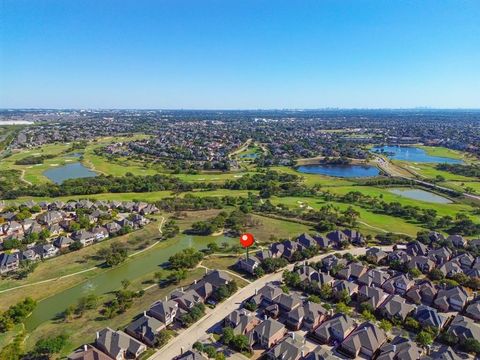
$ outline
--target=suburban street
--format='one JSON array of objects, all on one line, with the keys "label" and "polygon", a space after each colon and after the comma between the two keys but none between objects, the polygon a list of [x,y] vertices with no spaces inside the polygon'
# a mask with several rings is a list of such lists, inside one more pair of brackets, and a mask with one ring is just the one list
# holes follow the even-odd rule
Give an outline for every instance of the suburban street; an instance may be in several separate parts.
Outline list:
[{"label": "suburban street", "polygon": [[[166,345],[149,358],[149,360],[159,360],[172,359],[184,352],[189,350],[195,342],[206,335],[207,331],[233,311],[238,308],[241,303],[246,299],[254,295],[256,290],[258,290],[268,283],[282,280],[283,270],[275,273],[269,274],[255,281],[240,289],[231,297],[218,305],[212,310],[208,309],[206,315],[196,323],[183,331]],[[337,252],[341,254],[350,253],[355,256],[364,254],[367,248],[354,248]],[[309,261],[318,261],[333,253],[322,254],[308,260]],[[289,264],[284,270],[293,270],[295,264]],[[392,246],[378,247],[385,251],[390,251]]]}]

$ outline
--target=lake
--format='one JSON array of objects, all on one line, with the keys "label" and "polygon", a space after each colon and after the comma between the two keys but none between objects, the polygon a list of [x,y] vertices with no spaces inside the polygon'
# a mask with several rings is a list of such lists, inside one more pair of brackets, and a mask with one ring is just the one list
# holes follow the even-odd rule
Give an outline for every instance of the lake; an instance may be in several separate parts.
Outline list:
[{"label": "lake", "polygon": [[388,190],[392,193],[408,198],[421,201],[442,204],[447,204],[452,203],[452,201],[444,197],[431,192],[419,189],[413,189],[397,188]]},{"label": "lake", "polygon": [[457,159],[429,155],[425,150],[417,147],[403,146],[384,146],[380,147],[374,147],[372,150],[373,152],[386,153],[390,159],[422,163],[462,163],[462,161]]},{"label": "lake", "polygon": [[376,167],[372,166],[358,165],[330,165],[320,164],[318,165],[303,165],[298,167],[297,170],[302,173],[313,174],[319,174],[334,177],[350,178],[361,177],[374,177],[380,175],[380,170]]},{"label": "lake", "polygon": [[122,264],[118,266],[103,272],[96,276],[46,299],[39,301],[33,312],[25,321],[25,325],[28,330],[32,330],[44,322],[54,319],[57,315],[63,311],[70,305],[77,304],[79,298],[90,294],[94,294],[100,296],[109,292],[117,290],[122,287],[121,281],[125,279],[132,281],[142,276],[159,270],[162,264],[166,263],[171,256],[185,248],[190,247],[197,249],[206,248],[207,244],[214,241],[220,246],[222,242],[226,242],[230,245],[237,243],[237,238],[222,236],[215,237],[213,241],[211,237],[182,235],[180,239],[168,240],[172,243],[167,246],[160,244],[140,255],[133,257]]},{"label": "lake", "polygon": [[68,179],[72,179],[89,177],[93,177],[97,176],[97,173],[84,166],[81,162],[74,162],[76,163],[67,164],[63,166],[57,167],[44,171],[43,174],[52,181],[59,184]]}]

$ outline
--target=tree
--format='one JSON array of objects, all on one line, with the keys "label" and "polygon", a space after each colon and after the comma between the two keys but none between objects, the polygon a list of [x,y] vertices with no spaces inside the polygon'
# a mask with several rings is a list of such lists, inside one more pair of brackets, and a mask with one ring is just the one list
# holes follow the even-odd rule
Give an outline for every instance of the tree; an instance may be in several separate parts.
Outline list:
[{"label": "tree", "polygon": [[375,316],[369,311],[368,310],[364,310],[361,314],[361,317],[366,321],[373,321],[375,320]]},{"label": "tree", "polygon": [[131,283],[128,279],[124,279],[121,281],[122,287],[122,288],[126,290],[130,285]]},{"label": "tree", "polygon": [[411,268],[408,272],[413,278],[417,278],[418,277],[422,274],[420,270],[419,269],[415,267],[416,268]]},{"label": "tree", "polygon": [[392,328],[392,323],[389,321],[385,319],[382,319],[379,324],[379,327],[386,332],[390,332]]},{"label": "tree", "polygon": [[249,350],[250,346],[248,337],[244,335],[236,335],[234,339],[233,340],[233,347],[239,351],[244,351]]},{"label": "tree", "polygon": [[67,307],[63,314],[63,317],[65,322],[69,322],[73,317],[75,313],[75,309],[76,309],[74,305],[71,305]]},{"label": "tree", "polygon": [[155,340],[155,347],[160,348],[167,344],[168,342],[172,336],[172,332],[169,330],[163,329],[165,330],[162,330],[156,335]]},{"label": "tree", "polygon": [[435,268],[431,270],[428,275],[430,279],[435,281],[436,280],[442,280],[444,278],[444,274],[437,268]]},{"label": "tree", "polygon": [[60,352],[66,344],[68,337],[64,334],[51,338],[46,338],[38,340],[36,344],[34,349],[34,353],[41,355],[45,355],[49,356]]},{"label": "tree", "polygon": [[208,345],[204,347],[204,351],[210,359],[211,358],[215,358],[217,352],[215,348],[216,347],[210,346],[212,345]]},{"label": "tree", "polygon": [[480,341],[477,339],[471,338],[467,338],[469,339],[464,340],[460,345],[463,350],[467,352],[474,353],[478,355],[480,354]]},{"label": "tree", "polygon": [[432,334],[430,332],[422,330],[423,331],[420,331],[416,337],[416,342],[425,347],[426,347],[432,344],[434,339]]},{"label": "tree", "polygon": [[346,314],[346,315],[350,314],[352,309],[346,305],[346,304],[342,302],[338,302],[336,306],[336,312],[339,313]]},{"label": "tree", "polygon": [[228,346],[233,340],[235,336],[233,329],[231,327],[227,327],[223,329],[222,334],[222,342],[226,345]]}]

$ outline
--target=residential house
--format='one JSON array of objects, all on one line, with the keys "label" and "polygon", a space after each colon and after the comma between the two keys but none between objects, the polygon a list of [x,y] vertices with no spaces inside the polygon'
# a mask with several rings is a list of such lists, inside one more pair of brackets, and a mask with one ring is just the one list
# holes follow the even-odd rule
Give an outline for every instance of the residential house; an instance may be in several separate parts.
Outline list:
[{"label": "residential house", "polygon": [[370,269],[365,273],[358,278],[358,284],[363,285],[381,287],[389,278],[390,280],[390,275],[385,271],[376,269]]},{"label": "residential house", "polygon": [[385,344],[380,347],[379,354],[376,360],[417,360],[421,357],[424,352],[425,351],[414,342],[406,338],[400,336],[396,336],[391,342]]},{"label": "residential house", "polygon": [[22,259],[25,260],[33,262],[37,261],[41,259],[41,255],[36,252],[36,251],[32,249],[28,249],[22,252]]},{"label": "residential house", "polygon": [[361,354],[372,358],[374,355],[387,340],[387,337],[385,332],[375,325],[368,322],[361,325],[350,334],[342,343],[340,347],[341,351],[353,357],[355,357]]},{"label": "residential house", "polygon": [[352,281],[356,281],[361,276],[367,272],[368,268],[362,264],[356,262],[352,262],[338,272],[337,275],[338,278],[347,280]]},{"label": "residential house", "polygon": [[163,329],[165,328],[165,323],[153,317],[149,316],[145,313],[129,324],[126,329],[126,333],[141,341],[151,347],[155,346],[156,335]]},{"label": "residential house", "polygon": [[178,302],[171,300],[166,300],[164,301],[158,301],[151,305],[150,309],[148,310],[147,315],[154,317],[159,320],[163,322],[167,326],[173,322],[177,315],[179,308]]},{"label": "residential house", "polygon": [[388,257],[388,255],[386,252],[379,248],[374,247],[372,248],[367,249],[366,254],[367,259],[372,262],[376,264],[380,264],[385,261]]},{"label": "residential house", "polygon": [[239,270],[244,271],[252,275],[256,274],[255,273],[256,268],[261,264],[260,260],[254,256],[250,256],[247,258],[241,258],[237,261],[236,266]]},{"label": "residential house", "polygon": [[432,352],[429,356],[424,359],[426,360],[462,360],[463,358],[458,355],[457,354],[450,346],[442,345],[436,350]]},{"label": "residential house", "polygon": [[410,269],[417,269],[423,273],[427,273],[431,271],[436,266],[435,261],[426,256],[413,256],[407,264],[407,268]]},{"label": "residential house", "polygon": [[54,240],[53,244],[60,249],[68,248],[70,245],[74,243],[74,240],[67,236],[60,236]]},{"label": "residential house", "polygon": [[322,266],[322,267],[325,271],[329,272],[335,267],[347,266],[348,262],[347,260],[343,258],[339,258],[336,256],[332,254],[325,257],[321,260]]},{"label": "residential house", "polygon": [[83,345],[83,346],[79,348],[69,355],[68,355],[67,359],[70,360],[112,360],[112,358],[91,345]]},{"label": "residential house", "polygon": [[101,241],[109,237],[109,233],[107,229],[105,227],[101,226],[95,226],[91,231],[95,238],[95,241]]},{"label": "residential house", "polygon": [[267,319],[255,327],[253,331],[253,341],[258,344],[264,348],[269,349],[279,342],[284,337],[287,332],[287,330],[283,324],[273,319]]},{"label": "residential house", "polygon": [[443,289],[439,290],[436,298],[434,301],[435,306],[442,311],[446,312],[450,310],[458,311],[462,311],[466,304],[468,300],[468,295],[465,289],[461,286],[457,286],[450,289]]},{"label": "residential house", "polygon": [[456,262],[460,265],[462,269],[470,269],[474,263],[475,262],[475,258],[469,253],[463,253],[453,258],[452,261]]},{"label": "residential house", "polygon": [[177,291],[172,292],[170,296],[171,296],[171,299],[178,303],[179,307],[184,310],[187,311],[197,304],[202,302],[202,297],[194,290],[189,290],[185,291],[179,290],[175,290]]},{"label": "residential house", "polygon": [[403,295],[404,294],[414,285],[414,281],[408,278],[403,274],[402,274],[387,280],[382,286],[383,289],[387,292],[391,294],[395,294],[395,293]]},{"label": "residential house", "polygon": [[416,304],[420,304],[423,303],[428,305],[432,304],[436,296],[438,291],[434,284],[429,280],[421,280],[410,288],[405,295],[408,300]]},{"label": "residential house", "polygon": [[357,293],[358,291],[358,285],[352,282],[345,280],[336,280],[332,286],[333,290],[333,295],[337,298],[341,297],[343,293],[347,293],[350,297]]},{"label": "residential house", "polygon": [[59,249],[51,244],[46,244],[44,245],[38,245],[34,247],[34,251],[38,254],[44,259],[50,258],[56,256],[59,251]]},{"label": "residential house", "polygon": [[457,274],[463,273],[463,271],[459,263],[453,260],[445,263],[441,266],[440,265],[439,269],[443,274],[444,276],[448,277],[452,277]]},{"label": "residential house", "polygon": [[300,360],[306,354],[308,350],[305,345],[301,342],[291,337],[287,337],[286,339],[278,343],[272,348],[265,353],[264,358],[268,360],[279,360],[277,359],[286,360]]},{"label": "residential house", "polygon": [[438,330],[442,330],[446,323],[449,318],[448,316],[438,313],[436,309],[425,305],[421,305],[416,307],[414,311],[413,316],[423,327],[429,326]]},{"label": "residential house", "polygon": [[300,247],[305,248],[315,247],[319,245],[318,244],[317,242],[313,237],[306,233],[302,233],[299,237],[298,236],[296,240]]},{"label": "residential house", "polygon": [[429,250],[428,257],[436,263],[436,264],[441,265],[445,263],[451,259],[453,253],[452,252],[448,247],[441,247],[441,248]]},{"label": "residential house", "polygon": [[73,240],[78,241],[84,246],[88,246],[93,244],[96,240],[96,236],[91,232],[84,229],[82,229],[72,233],[71,236]]},{"label": "residential house", "polygon": [[403,263],[407,263],[410,259],[410,255],[407,254],[406,251],[402,250],[394,250],[388,254],[388,261],[391,262],[395,261],[403,264]]},{"label": "residential house", "polygon": [[355,329],[356,325],[353,319],[347,315],[340,313],[336,313],[332,318],[325,321],[319,326],[311,333],[312,337],[323,343],[341,342]]},{"label": "residential house", "polygon": [[64,216],[60,211],[48,211],[39,215],[38,215],[36,219],[38,223],[49,226],[51,225],[60,223],[63,220]]},{"label": "residential house", "polygon": [[400,319],[398,320],[404,321],[409,314],[416,308],[412,305],[405,302],[405,299],[398,295],[390,295],[385,301],[378,309],[381,315],[386,318],[391,320],[396,319]]},{"label": "residential house", "polygon": [[477,321],[480,321],[480,299],[477,299],[468,305],[465,311],[465,314],[469,317]]},{"label": "residential house", "polygon": [[327,314],[327,310],[321,305],[309,301],[305,303],[288,312],[285,323],[287,327],[296,331],[300,329],[304,325],[309,330],[311,330],[320,324],[324,319],[325,321]]},{"label": "residential house", "polygon": [[467,241],[460,235],[450,235],[449,237],[448,235],[447,241],[451,242],[454,246],[459,248],[463,248],[467,246]]},{"label": "residential house", "polygon": [[356,230],[350,229],[347,229],[343,230],[343,232],[346,236],[348,239],[348,241],[355,245],[360,246],[365,244],[366,242],[364,237],[361,233]]},{"label": "residential house", "polygon": [[122,331],[115,331],[109,328],[106,328],[97,333],[95,342],[95,346],[109,356],[116,360],[121,360],[129,358],[136,358],[147,349],[146,345],[133,338]]},{"label": "residential house", "polygon": [[312,351],[307,354],[304,358],[304,360],[341,360],[341,358],[335,355],[334,355],[332,351],[320,345],[317,347]]},{"label": "residential house", "polygon": [[366,303],[370,305],[374,309],[378,308],[389,296],[388,294],[384,292],[381,288],[363,285],[359,289],[357,297],[359,303]]},{"label": "residential house", "polygon": [[18,254],[12,254],[0,253],[0,274],[5,274],[12,271],[16,271],[19,267],[20,262]]},{"label": "residential house", "polygon": [[105,223],[105,228],[106,228],[108,232],[111,236],[116,234],[121,230],[121,226],[115,222],[110,222],[106,224]]},{"label": "residential house", "polygon": [[301,305],[302,301],[299,296],[294,293],[292,294],[286,294],[282,292],[276,299],[275,302],[279,307],[281,312],[283,312],[287,313],[295,309]]},{"label": "residential house", "polygon": [[467,317],[461,315],[457,315],[452,321],[447,331],[447,332],[456,336],[460,340],[458,341],[463,341],[469,339],[480,339],[480,325],[473,320]]},{"label": "residential house", "polygon": [[175,360],[208,360],[208,358],[204,356],[199,352],[197,350],[191,349],[193,350],[189,350],[175,358]]},{"label": "residential house", "polygon": [[406,251],[408,255],[413,256],[427,256],[428,254],[428,247],[422,243],[418,241],[414,241],[407,244],[407,248]]},{"label": "residential house", "polygon": [[270,284],[265,284],[260,290],[256,291],[254,296],[249,300],[258,305],[267,306],[275,303],[277,299],[283,292],[280,287]]},{"label": "residential house", "polygon": [[232,328],[235,335],[246,335],[250,333],[261,321],[255,314],[245,309],[236,309],[226,317],[223,322],[223,326]]}]

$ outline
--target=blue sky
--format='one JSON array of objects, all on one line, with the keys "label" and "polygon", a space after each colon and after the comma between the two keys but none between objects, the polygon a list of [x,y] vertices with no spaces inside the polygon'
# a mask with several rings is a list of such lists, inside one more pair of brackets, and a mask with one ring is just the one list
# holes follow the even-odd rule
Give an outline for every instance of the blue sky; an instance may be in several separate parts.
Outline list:
[{"label": "blue sky", "polygon": [[373,0],[190,0],[0,0],[0,107],[174,108],[221,109],[360,107],[378,108],[395,107],[480,108],[480,1],[446,0],[397,1]]}]

